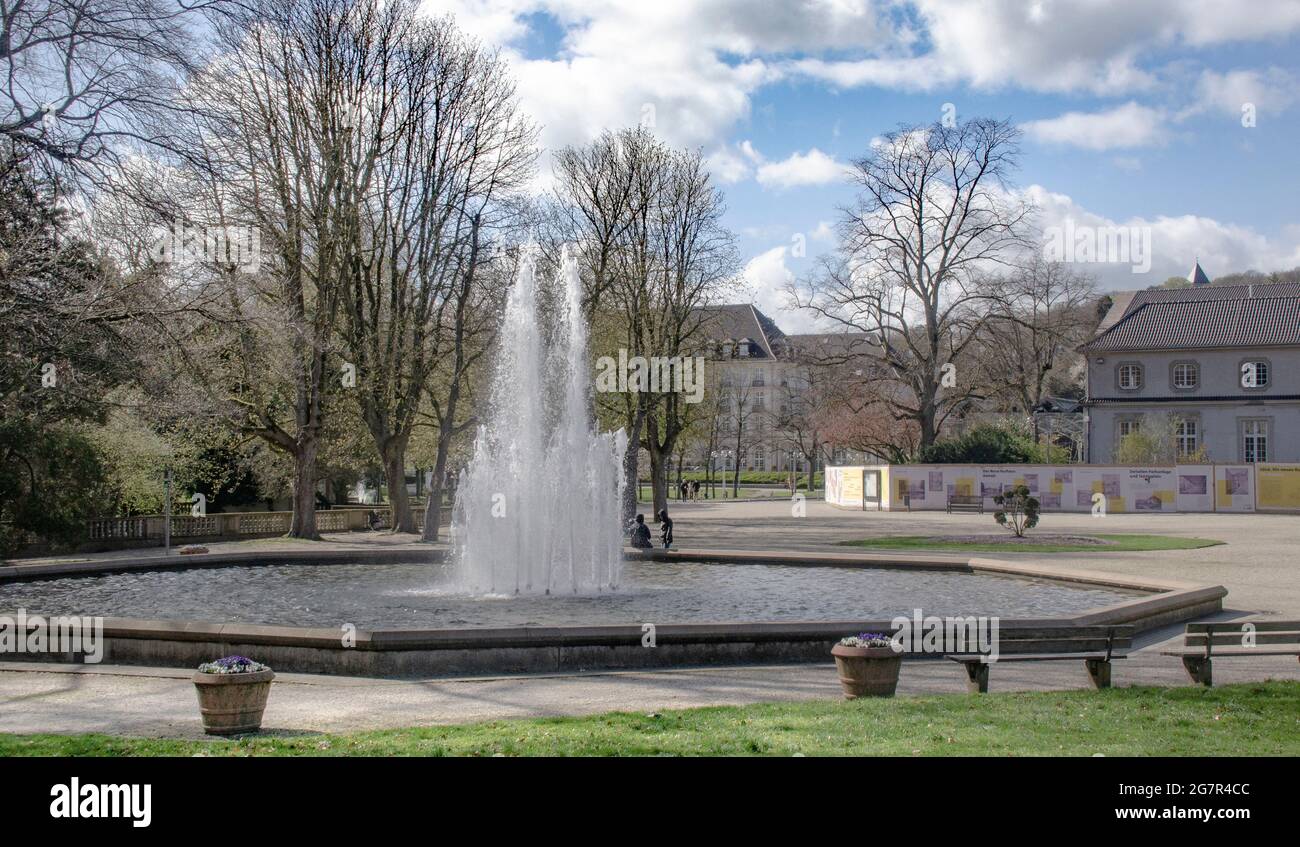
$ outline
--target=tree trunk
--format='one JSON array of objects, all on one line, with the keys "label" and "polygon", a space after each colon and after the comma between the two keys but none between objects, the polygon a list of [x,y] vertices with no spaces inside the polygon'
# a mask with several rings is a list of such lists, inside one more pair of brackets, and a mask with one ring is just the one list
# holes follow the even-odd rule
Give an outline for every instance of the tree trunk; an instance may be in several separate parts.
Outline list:
[{"label": "tree trunk", "polygon": [[667,509],[668,465],[665,461],[668,457],[662,452],[652,447],[650,450],[651,468],[652,503],[653,512],[656,516],[662,511]]},{"label": "tree trunk", "polygon": [[415,525],[405,481],[405,443],[394,439],[388,443],[383,459],[385,474],[387,482],[391,515],[391,533],[415,533]]},{"label": "tree trunk", "polygon": [[437,453],[426,505],[425,518],[422,539],[427,542],[435,542],[439,540],[442,509],[442,498],[450,443],[454,428],[452,424],[455,407],[455,396],[457,392],[453,390],[448,412],[440,425]]},{"label": "tree trunk", "polygon": [[626,526],[634,520],[638,506],[638,480],[639,448],[644,418],[644,410],[639,403],[634,413],[632,424],[629,430],[627,451],[624,458],[624,475],[625,485],[623,509],[623,522]]},{"label": "tree trunk", "polygon": [[923,386],[923,392],[927,390],[931,392],[920,404],[918,418],[920,442],[919,448],[927,447],[933,444],[937,437],[936,421],[937,417],[937,411],[933,396],[934,389],[929,386]]},{"label": "tree trunk", "polygon": [[294,464],[293,511],[288,537],[315,540],[320,538],[316,523],[315,495],[316,491],[316,463],[317,445],[314,438],[308,438],[301,441],[297,450],[293,455]]},{"label": "tree trunk", "polygon": [[457,431],[455,421],[463,377],[466,371],[465,338],[465,325],[470,295],[473,289],[479,254],[480,217],[476,214],[472,220],[469,257],[467,267],[461,281],[455,314],[454,359],[451,383],[449,387],[446,408],[439,421],[439,432],[435,465],[426,507],[422,541],[434,542],[439,540],[442,509],[442,496],[446,473],[446,466],[452,440]]}]

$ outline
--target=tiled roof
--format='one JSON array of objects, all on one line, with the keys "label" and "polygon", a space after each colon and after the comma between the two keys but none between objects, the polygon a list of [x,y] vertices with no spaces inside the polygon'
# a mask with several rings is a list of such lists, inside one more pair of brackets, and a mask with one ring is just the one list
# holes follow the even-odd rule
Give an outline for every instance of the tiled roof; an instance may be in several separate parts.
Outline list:
[{"label": "tiled roof", "polygon": [[875,343],[873,336],[862,332],[837,332],[833,333],[799,334],[786,336],[785,355],[790,358],[799,358],[811,361],[833,361],[844,360],[857,355],[879,355],[879,345]]},{"label": "tiled roof", "polygon": [[[1088,351],[1195,349],[1229,347],[1300,346],[1300,286],[1277,284],[1266,287],[1270,296],[1248,296],[1245,285],[1224,287],[1225,291],[1240,289],[1241,295],[1231,299],[1219,297],[1192,297],[1168,301],[1163,298],[1152,298],[1139,303],[1136,296],[1125,316],[1080,349]],[[1278,296],[1278,288],[1297,288],[1296,295]],[[1196,293],[1212,291],[1213,287],[1194,289]]]},{"label": "tiled roof", "polygon": [[1115,306],[1123,306],[1122,316],[1129,314],[1147,303],[1164,302],[1197,302],[1207,300],[1235,300],[1252,298],[1300,297],[1300,283],[1259,283],[1252,285],[1205,285],[1193,287],[1148,289],[1131,292],[1115,292],[1112,296]]},{"label": "tiled roof", "polygon": [[841,332],[786,335],[773,320],[750,304],[728,304],[706,308],[703,320],[708,337],[714,342],[750,340],[759,346],[757,353],[752,350],[749,358],[790,359],[803,358],[840,358],[873,352],[875,348],[870,335],[858,332]]},{"label": "tiled roof", "polygon": [[738,341],[747,339],[758,344],[761,353],[757,358],[775,358],[775,349],[780,347],[785,336],[772,320],[749,304],[731,304],[711,307],[705,310],[708,336],[715,341]]}]

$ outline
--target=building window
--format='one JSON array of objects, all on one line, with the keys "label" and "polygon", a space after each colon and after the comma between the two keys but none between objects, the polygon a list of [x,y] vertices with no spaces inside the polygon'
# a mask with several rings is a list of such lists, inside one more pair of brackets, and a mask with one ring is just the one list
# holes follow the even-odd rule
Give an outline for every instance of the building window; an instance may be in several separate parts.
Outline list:
[{"label": "building window", "polygon": [[760,393],[755,395],[751,403],[751,411],[756,412],[764,412],[765,400],[764,394]]},{"label": "building window", "polygon": [[1246,420],[1242,422],[1243,446],[1243,461],[1250,463],[1268,462],[1268,420]]},{"label": "building window", "polygon": [[765,448],[761,445],[755,447],[753,461],[755,469],[759,471],[766,471],[766,457]]},{"label": "building window", "polygon": [[1199,382],[1199,368],[1197,364],[1192,362],[1179,362],[1172,365],[1172,388],[1186,390],[1196,388]]},{"label": "building window", "polygon": [[1136,390],[1142,388],[1142,365],[1134,363],[1121,364],[1118,368],[1118,385],[1121,390]]},{"label": "building window", "polygon": [[1175,429],[1176,448],[1179,456],[1183,457],[1195,454],[1199,448],[1199,422],[1195,419],[1181,419],[1176,422]]},{"label": "building window", "polygon": [[765,384],[765,379],[763,371],[761,369],[757,369],[753,372],[752,383],[752,387],[763,387]]},{"label": "building window", "polygon": [[1257,359],[1244,361],[1240,364],[1240,385],[1246,389],[1260,389],[1268,387],[1271,376],[1270,364],[1268,360]]},{"label": "building window", "polygon": [[1118,422],[1118,435],[1121,440],[1140,431],[1140,425],[1141,423],[1139,419],[1120,419]]}]

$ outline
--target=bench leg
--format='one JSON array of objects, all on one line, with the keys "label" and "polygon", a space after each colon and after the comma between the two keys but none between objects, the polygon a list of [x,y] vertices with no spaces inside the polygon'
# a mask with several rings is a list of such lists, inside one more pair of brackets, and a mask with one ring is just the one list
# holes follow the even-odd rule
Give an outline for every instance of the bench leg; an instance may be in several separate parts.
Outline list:
[{"label": "bench leg", "polygon": [[1092,682],[1097,689],[1105,689],[1111,687],[1111,678],[1112,664],[1110,661],[1102,659],[1086,659],[1085,663]]},{"label": "bench leg", "polygon": [[1192,681],[1208,687],[1212,686],[1212,662],[1209,658],[1202,656],[1183,656],[1182,661]]},{"label": "bench leg", "polygon": [[962,662],[968,677],[968,693],[988,693],[989,665],[983,661]]}]

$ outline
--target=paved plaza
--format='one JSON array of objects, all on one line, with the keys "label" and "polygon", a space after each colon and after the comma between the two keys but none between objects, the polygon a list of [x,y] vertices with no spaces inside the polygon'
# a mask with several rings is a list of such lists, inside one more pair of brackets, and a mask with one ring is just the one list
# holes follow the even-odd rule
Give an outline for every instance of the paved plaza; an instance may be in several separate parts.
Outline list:
[{"label": "paved plaza", "polygon": [[[646,711],[707,705],[838,697],[838,684],[829,659],[825,664],[611,672],[426,680],[383,680],[280,674],[268,708],[265,727],[272,731],[338,731],[530,716],[577,715],[613,710]],[[1026,551],[995,556],[1045,565],[1178,579],[1227,586],[1224,619],[1249,615],[1300,618],[1300,517],[1277,515],[1078,515],[1048,514],[1039,530],[1054,533],[1152,533],[1217,539],[1226,544],[1193,550],[1128,553],[1045,554]],[[147,736],[199,736],[193,691],[188,671],[117,666],[67,666],[0,663],[0,732],[102,732]],[[678,547],[814,551],[833,550],[840,541],[882,535],[965,535],[995,531],[991,515],[845,512],[809,500],[806,517],[792,517],[789,502],[672,503]],[[1141,635],[1132,656],[1115,667],[1115,684],[1189,684],[1178,659],[1158,655],[1158,648],[1182,635],[1180,624]],[[309,543],[277,539],[210,545],[212,555],[353,550],[417,546],[415,538],[359,533]],[[1080,663],[1056,662],[997,666],[991,690],[1088,688],[1090,683]],[[905,664],[898,693],[908,695],[964,691],[962,670],[947,661],[918,661]],[[1215,683],[1281,678],[1300,679],[1300,666],[1293,657],[1261,657],[1215,663]],[[62,557],[59,562],[139,559],[161,555],[161,551],[124,551],[120,553]]]}]

